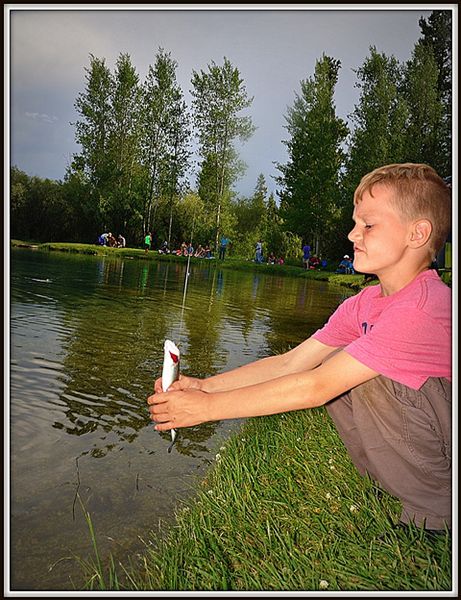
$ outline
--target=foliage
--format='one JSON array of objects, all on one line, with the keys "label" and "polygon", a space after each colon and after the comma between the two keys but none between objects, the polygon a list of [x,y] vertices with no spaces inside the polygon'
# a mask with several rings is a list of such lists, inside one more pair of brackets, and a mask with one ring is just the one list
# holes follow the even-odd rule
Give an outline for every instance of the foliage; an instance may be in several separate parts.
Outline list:
[{"label": "foliage", "polygon": [[240,198],[233,204],[232,211],[235,216],[236,222],[233,245],[232,249],[238,255],[250,259],[254,258],[255,248],[256,242],[263,237],[266,226],[267,217],[266,212],[266,204],[267,188],[264,176],[260,174],[257,181],[255,191],[251,198]]},{"label": "foliage", "polygon": [[405,130],[406,149],[405,158],[408,162],[430,163],[439,173],[443,174],[446,167],[446,155],[439,150],[445,145],[443,121],[443,106],[437,86],[438,76],[438,69],[431,46],[418,43],[413,50],[412,59],[407,62],[404,72],[403,95],[408,107],[408,118]]},{"label": "foliage", "polygon": [[330,234],[335,228],[339,197],[338,186],[340,171],[344,158],[341,146],[347,134],[347,127],[343,120],[336,116],[333,97],[341,62],[324,55],[316,64],[314,78],[301,82],[301,94],[296,96],[294,104],[288,111],[286,128],[291,137],[286,142],[289,158],[288,163],[284,165],[276,165],[283,175],[276,180],[281,186],[280,198],[281,202],[280,210],[285,230],[293,232],[306,241],[310,241],[317,254],[330,250]]},{"label": "foliage", "polygon": [[218,66],[214,61],[208,66],[208,71],[193,71],[191,91],[194,123],[197,131],[198,151],[202,161],[198,178],[198,190],[207,207],[207,212],[215,214],[215,249],[218,243],[218,238],[223,229],[222,219],[224,214],[230,210],[231,186],[242,171],[243,165],[239,160],[233,145],[235,140],[246,141],[254,131],[250,116],[240,116],[240,113],[251,105],[253,99],[248,97],[244,83],[237,68],[233,67],[228,59],[224,58],[223,67]]},{"label": "foliage", "polygon": [[114,82],[112,102],[112,130],[110,134],[110,151],[114,167],[112,188],[108,198],[108,204],[103,215],[105,223],[111,223],[111,228],[118,232],[125,231],[127,223],[131,213],[131,194],[132,182],[135,172],[133,168],[136,163],[139,150],[139,120],[138,116],[140,101],[139,78],[127,54],[121,54],[117,61]]},{"label": "foliage", "polygon": [[169,219],[165,238],[170,239],[174,199],[181,191],[181,182],[187,172],[189,157],[188,142],[190,134],[188,127],[188,116],[182,93],[175,79],[176,62],[160,48],[154,67],[150,66],[145,84],[141,84],[128,54],[120,54],[113,75],[103,61],[90,54],[90,67],[86,69],[87,87],[77,98],[74,106],[81,118],[75,123],[76,141],[81,145],[81,152],[75,155],[67,175],[67,181],[74,186],[80,181],[82,193],[78,194],[83,205],[82,218],[91,223],[91,238],[95,239],[102,229],[123,232],[128,239],[141,241],[145,232],[153,227],[156,211],[162,198],[166,199],[164,209]]},{"label": "foliage", "polygon": [[431,156],[430,165],[436,166],[435,160],[443,161],[438,168],[441,176],[448,176],[452,174],[452,59],[452,12],[447,10],[434,10],[427,20],[421,17],[419,24],[424,37],[420,38],[420,43],[432,49],[433,54],[437,67],[438,77],[437,84],[438,96],[443,106],[443,110],[440,137],[440,148],[437,156]]},{"label": "foliage", "polygon": [[141,114],[141,164],[144,172],[143,185],[143,205],[142,209],[143,219],[142,232],[150,231],[153,226],[158,226],[154,219],[162,197],[167,200],[162,217],[166,214],[168,219],[167,231],[162,237],[171,243],[173,220],[173,212],[176,199],[182,190],[182,183],[189,167],[190,152],[189,147],[190,132],[189,123],[189,116],[182,92],[176,80],[177,64],[164,49],[159,49],[154,67],[150,66],[145,84],[142,90],[142,98],[144,109]]},{"label": "foliage", "polygon": [[[166,239],[173,248],[194,235],[193,243],[216,245],[221,234],[232,240],[228,255],[253,259],[255,241],[262,239],[265,254],[272,251],[275,255],[298,261],[303,242],[309,242],[314,252],[334,261],[351,250],[347,235],[352,227],[352,195],[362,176],[380,165],[395,162],[414,161],[430,163],[443,176],[451,175],[452,147],[452,81],[451,60],[452,18],[450,10],[435,10],[427,20],[419,19],[422,35],[407,62],[403,64],[372,47],[363,64],[356,70],[359,98],[346,123],[335,114],[334,96],[340,70],[340,61],[324,55],[316,63],[313,76],[304,79],[286,116],[288,161],[277,165],[280,205],[268,194],[264,176],[260,173],[251,198],[237,197],[233,187],[245,168],[236,149],[236,142],[246,142],[256,129],[248,112],[252,103],[239,70],[225,57],[222,66],[211,61],[206,70],[192,72],[192,104],[189,110],[176,79],[177,62],[161,47],[142,83],[128,54],[120,54],[112,73],[103,59],[91,55],[85,74],[85,88],[74,100],[78,118],[73,125],[80,150],[74,155],[62,182],[30,177],[12,165],[10,177],[11,235],[32,240],[94,242],[103,230],[123,233],[130,246],[141,246],[147,229],[154,231],[154,247]],[[199,162],[195,189],[185,184],[191,167],[192,133],[195,137]]]},{"label": "foliage", "polygon": [[402,68],[394,56],[388,57],[371,46],[370,54],[357,71],[357,81],[355,85],[360,91],[359,100],[349,117],[352,127],[347,142],[347,152],[340,183],[340,191],[342,198],[340,204],[338,224],[336,232],[339,238],[343,240],[339,256],[345,252],[350,252],[350,245],[347,240],[347,235],[353,226],[352,217],[352,201],[354,192],[363,175],[382,165],[397,162],[403,162],[405,158],[405,138],[403,131],[408,115],[407,103],[399,92],[402,84]]},{"label": "foliage", "polygon": [[114,84],[109,68],[105,65],[105,61],[90,55],[90,68],[85,68],[87,85],[85,91],[78,95],[74,105],[77,112],[81,118],[75,124],[75,140],[81,147],[81,152],[74,155],[70,169],[70,173],[78,173],[85,184],[85,188],[88,195],[88,203],[92,205],[95,222],[93,226],[92,238],[96,237],[97,231],[105,226],[104,215],[108,202],[106,194],[110,193],[112,174],[114,170],[112,162],[113,158],[109,150],[109,135],[111,128],[111,100]]},{"label": "foliage", "polygon": [[359,101],[350,117],[354,126],[348,141],[349,148],[343,184],[349,195],[352,199],[353,191],[358,184],[362,176],[381,165],[403,161],[405,157],[405,145],[402,133],[408,116],[407,104],[399,93],[402,80],[402,68],[393,56],[389,57],[372,47],[369,56],[357,71],[358,81],[356,85],[360,90]]},{"label": "foliage", "polygon": [[10,174],[10,200],[11,236],[33,240],[40,240],[47,239],[51,241],[56,241],[62,239],[69,239],[72,234],[72,208],[66,201],[62,183],[47,179],[43,180],[37,177],[30,177],[16,167],[12,167]]}]

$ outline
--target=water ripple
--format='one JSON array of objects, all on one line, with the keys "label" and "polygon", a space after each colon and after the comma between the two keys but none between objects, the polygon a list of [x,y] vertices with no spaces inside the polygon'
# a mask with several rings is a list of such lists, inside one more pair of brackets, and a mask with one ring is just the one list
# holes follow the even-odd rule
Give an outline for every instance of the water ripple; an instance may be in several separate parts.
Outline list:
[{"label": "water ripple", "polygon": [[125,524],[130,523],[132,540],[163,516],[171,515],[178,500],[191,491],[191,478],[203,471],[226,437],[239,426],[238,420],[206,424],[182,430],[171,455],[167,453],[170,436],[154,432],[145,401],[161,371],[164,338],[170,337],[181,342],[183,372],[206,377],[296,344],[324,322],[339,299],[302,282],[256,274],[226,272],[210,266],[192,266],[187,298],[183,297],[184,265],[43,253],[21,252],[13,255],[10,327],[11,342],[10,389],[12,506],[15,514],[12,530],[12,566],[16,577],[20,572],[31,590],[39,580],[42,589],[47,589],[48,566],[65,552],[85,556],[89,536],[84,524],[73,520],[72,509],[77,483],[103,540],[107,531],[123,545],[127,539]]}]

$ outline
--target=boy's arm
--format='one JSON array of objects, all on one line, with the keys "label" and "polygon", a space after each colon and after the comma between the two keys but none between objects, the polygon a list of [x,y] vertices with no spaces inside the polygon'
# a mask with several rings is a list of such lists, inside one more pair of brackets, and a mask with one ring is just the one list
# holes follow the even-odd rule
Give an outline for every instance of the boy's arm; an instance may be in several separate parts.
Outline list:
[{"label": "boy's arm", "polygon": [[[312,338],[309,338],[293,349],[282,354],[264,358],[226,372],[204,379],[195,378],[181,375],[179,381],[173,384],[172,389],[184,389],[193,388],[208,392],[218,392],[235,389],[271,380],[277,377],[300,371],[312,369],[317,366],[338,349],[326,345]],[[161,377],[155,381],[154,388],[155,393],[162,393]]]},{"label": "boy's arm", "polygon": [[225,391],[215,391],[207,393],[196,389],[190,389],[178,391],[169,391],[164,394],[155,394],[148,398],[152,420],[157,421],[156,429],[162,431],[178,427],[185,427],[209,421],[266,415],[320,406],[354,387],[375,377],[379,374],[358,361],[342,350],[317,367],[307,371],[296,370],[268,380]]}]

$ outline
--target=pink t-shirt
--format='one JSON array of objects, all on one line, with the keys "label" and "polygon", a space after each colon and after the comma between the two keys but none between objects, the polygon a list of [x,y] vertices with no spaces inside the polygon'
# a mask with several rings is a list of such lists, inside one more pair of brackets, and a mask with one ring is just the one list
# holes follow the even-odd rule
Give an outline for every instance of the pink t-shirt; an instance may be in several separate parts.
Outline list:
[{"label": "pink t-shirt", "polygon": [[451,289],[441,281],[436,271],[428,270],[421,273],[404,288],[389,296],[381,296],[380,285],[369,286],[358,294],[344,301],[333,314],[324,327],[313,334],[314,338],[328,346],[341,347],[349,354],[378,373],[414,389],[419,389],[429,377],[443,377],[451,380]]}]

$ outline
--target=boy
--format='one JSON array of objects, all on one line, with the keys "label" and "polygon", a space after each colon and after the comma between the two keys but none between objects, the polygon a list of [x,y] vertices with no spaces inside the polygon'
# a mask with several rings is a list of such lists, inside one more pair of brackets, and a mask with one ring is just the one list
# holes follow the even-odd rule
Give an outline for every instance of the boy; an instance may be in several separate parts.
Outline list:
[{"label": "boy", "polygon": [[439,531],[451,525],[451,292],[430,265],[446,238],[450,227],[451,199],[448,187],[432,168],[426,165],[405,163],[390,165],[377,169],[363,177],[354,195],[353,228],[348,237],[354,247],[354,267],[357,272],[376,274],[379,283],[342,302],[324,327],[294,349],[203,380],[183,376],[162,395],[160,378],[154,384],[155,393],[147,399],[151,416],[159,432],[215,420],[264,415],[325,405],[354,463],[361,474],[367,473],[402,503],[401,524],[413,522],[419,527]]}]

